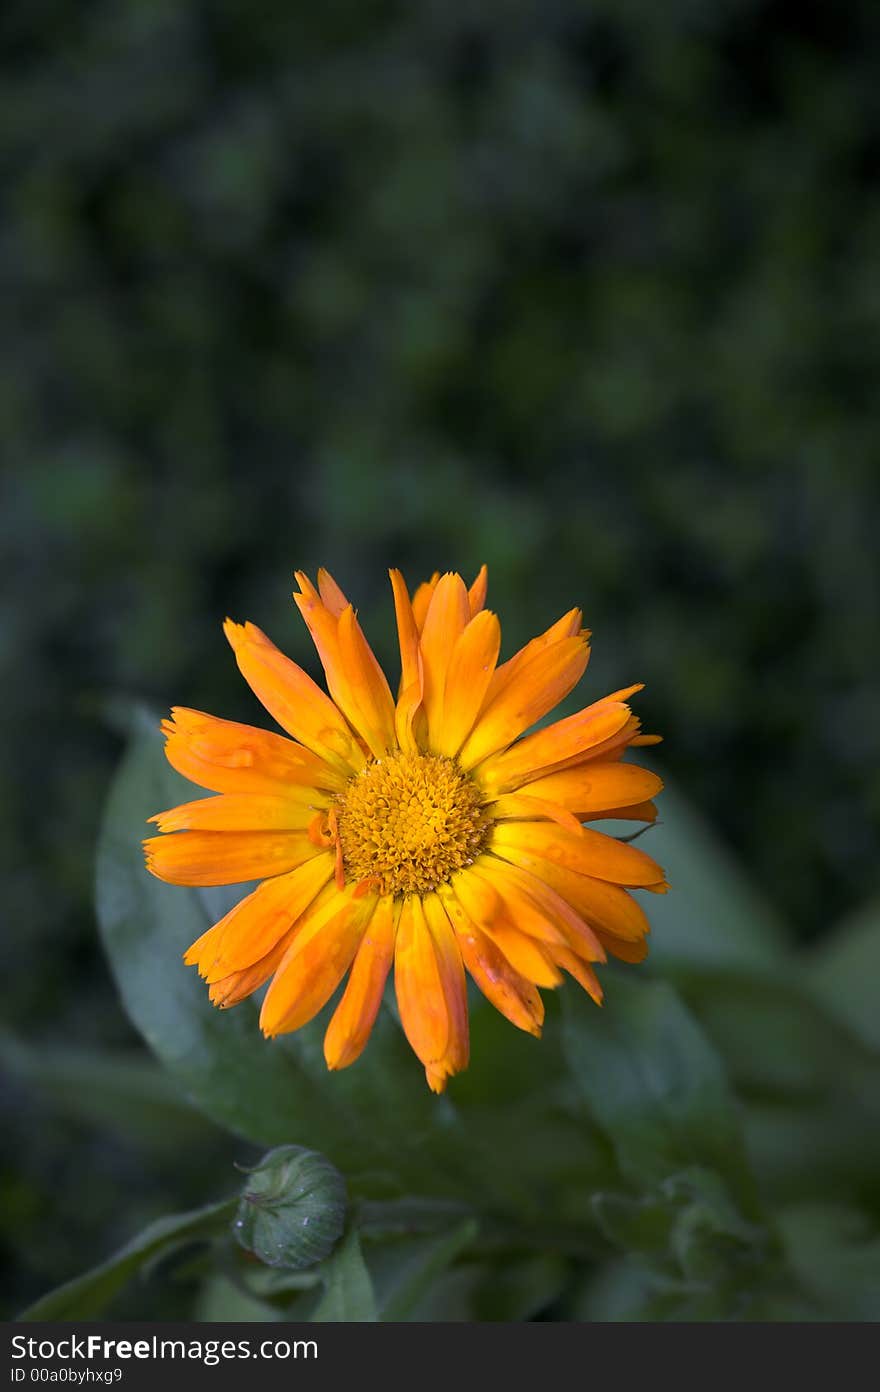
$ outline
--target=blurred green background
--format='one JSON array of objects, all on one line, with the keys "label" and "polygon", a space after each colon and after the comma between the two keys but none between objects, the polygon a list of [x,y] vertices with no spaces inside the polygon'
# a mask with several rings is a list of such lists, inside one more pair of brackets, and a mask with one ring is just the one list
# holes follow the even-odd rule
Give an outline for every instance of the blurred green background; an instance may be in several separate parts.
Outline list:
[{"label": "blurred green background", "polygon": [[[13,0],[3,8],[0,130],[5,190],[1,269],[5,349],[0,391],[4,735],[0,755],[3,880],[2,1008],[11,1076],[3,1143],[4,1308],[9,1312],[107,1252],[152,1216],[224,1191],[231,1162],[253,1152],[181,1113],[173,1138],[151,1121],[150,1089],[170,1105],[120,1007],[97,940],[92,902],[94,844],[103,799],[122,746],[120,714],[132,699],[258,718],[219,629],[224,614],[253,620],[314,673],[316,661],[290,598],[292,569],[327,565],[350,594],[379,653],[395,671],[387,566],[400,565],[412,584],[435,569],[490,567],[490,604],[501,612],[507,652],[578,602],[595,634],[584,699],[644,679],[638,712],[667,738],[659,761],[725,838],[805,945],[879,891],[880,725],[877,364],[880,359],[880,95],[875,77],[880,10],[865,0],[830,5],[640,0],[330,3]],[[173,1296],[150,1290],[122,1310],[141,1315],[174,1312]],[[100,1059],[113,1066],[103,1091],[92,1083]]]}]

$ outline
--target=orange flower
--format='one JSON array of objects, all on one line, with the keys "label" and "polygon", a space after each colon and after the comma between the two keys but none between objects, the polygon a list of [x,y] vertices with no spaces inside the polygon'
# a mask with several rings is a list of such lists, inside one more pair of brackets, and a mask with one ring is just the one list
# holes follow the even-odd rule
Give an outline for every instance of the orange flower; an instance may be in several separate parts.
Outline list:
[{"label": "orange flower", "polygon": [[271,978],[259,1019],[267,1037],[295,1030],[313,1018],[349,977],[325,1033],[324,1052],[331,1070],[354,1063],[367,1042],[392,964],[401,1024],[436,1093],[469,1062],[466,970],[492,1004],[517,1027],[539,1036],[544,1014],[539,987],[554,988],[568,971],[599,1004],[603,995],[593,967],[609,953],[631,963],[644,958],[649,925],[632,889],[666,890],[662,869],[643,851],[581,824],[611,817],[653,822],[660,778],[621,759],[628,747],[657,741],[641,733],[626,701],[640,686],[613,693],[565,719],[523,735],[575,688],[591,651],[576,608],[500,665],[500,624],[485,607],[486,567],[468,590],[459,574],[436,575],[410,595],[398,570],[391,573],[403,671],[396,701],[347,599],[326,571],[318,572],[318,589],[300,572],[295,597],[324,665],[329,697],[254,625],[226,622],[225,631],[245,680],[288,737],[178,707],[163,725],[168,760],[183,776],[220,796],[199,799],[151,818],[164,834],[145,841],[148,869],[160,879],[186,886],[262,882],[187,950],[185,962],[197,965],[217,1006],[235,1005]]}]

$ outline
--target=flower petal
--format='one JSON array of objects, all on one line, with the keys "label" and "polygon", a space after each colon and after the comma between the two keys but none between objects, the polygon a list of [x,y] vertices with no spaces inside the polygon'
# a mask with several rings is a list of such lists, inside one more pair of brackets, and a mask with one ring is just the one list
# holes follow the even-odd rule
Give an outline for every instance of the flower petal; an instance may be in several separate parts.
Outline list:
[{"label": "flower petal", "polygon": [[495,943],[472,922],[457,899],[448,890],[440,894],[454,929],[465,967],[483,994],[502,1015],[519,1028],[539,1038],[544,1017],[544,1007],[539,993],[534,984],[516,971]]},{"label": "flower petal", "polygon": [[341,892],[331,883],[321,894],[301,919],[264,999],[260,1017],[260,1026],[267,1038],[296,1030],[312,1019],[329,1000],[353,960],[367,923],[377,903],[375,896],[356,898],[351,890]]},{"label": "flower petal", "polygon": [[[493,886],[507,906],[510,918],[516,925],[550,943],[569,944],[581,957],[591,961],[605,961],[605,953],[601,943],[592,928],[575,908],[543,879],[494,856],[482,856],[473,869]],[[535,926],[535,918],[546,925],[543,934]],[[552,928],[552,935],[546,928]]]},{"label": "flower petal", "polygon": [[338,618],[349,603],[346,597],[328,571],[322,567],[317,571],[318,589],[322,601],[327,609]]},{"label": "flower petal", "polygon": [[647,887],[665,882],[663,871],[650,857],[635,847],[621,842],[603,833],[584,828],[576,835],[563,828],[541,823],[495,823],[490,834],[490,849],[502,851],[507,847],[525,850],[582,874],[621,885]]},{"label": "flower petal", "polygon": [[520,740],[505,752],[486,760],[478,772],[480,781],[490,794],[519,790],[524,784],[585,758],[591,749],[616,736],[632,717],[628,706],[619,702],[603,700]]},{"label": "flower petal", "polygon": [[345,785],[345,777],[311,750],[283,736],[247,725],[225,720],[186,708],[173,707],[170,719],[161,722],[166,740],[165,753],[170,764],[186,778],[202,787],[221,793],[285,794],[294,785],[340,791]]},{"label": "flower petal", "polygon": [[344,773],[357,772],[365,763],[364,757],[350,729],[339,710],[302,669],[281,653],[262,631],[252,624],[239,625],[228,619],[224,622],[224,631],[234,651],[239,668],[256,696],[284,729],[303,744]]},{"label": "flower petal", "polygon": [[192,945],[183,957],[187,965],[197,965],[201,976],[211,983],[249,968],[266,956],[289,931],[332,877],[334,868],[333,856],[325,852],[314,857],[293,871],[264,881]]},{"label": "flower petal", "polygon": [[468,591],[469,609],[472,617],[484,608],[487,595],[488,576],[487,565],[483,564]]},{"label": "flower petal", "polygon": [[470,732],[481,706],[498,658],[501,636],[498,617],[484,608],[473,617],[456,640],[448,661],[442,704],[442,716],[432,728],[432,749],[453,758]]},{"label": "flower petal", "polygon": [[425,1067],[428,1080],[434,1090],[442,1090],[446,1077],[466,1066],[468,1047],[467,1007],[463,966],[454,934],[436,895],[427,895],[424,901],[413,895],[405,898],[402,905],[395,951],[395,987],[402,1026],[411,1045]]},{"label": "flower petal", "polygon": [[423,900],[425,920],[432,939],[438,963],[449,1015],[449,1038],[443,1059],[426,1066],[428,1080],[434,1091],[443,1091],[447,1078],[467,1068],[469,1060],[469,1028],[466,981],[461,955],[456,937],[440,898],[435,894],[428,894]]},{"label": "flower petal", "polygon": [[419,746],[419,735],[424,732],[424,715],[416,722],[423,695],[423,666],[419,642],[419,632],[404,580],[399,570],[393,569],[389,572],[393,591],[401,660],[401,675],[398,699],[395,712],[395,729],[399,746],[406,752],[415,752]]},{"label": "flower petal", "polygon": [[420,639],[420,647],[423,661],[424,687],[423,702],[427,716],[430,745],[440,733],[447,668],[456,643],[470,620],[470,614],[467,591],[460,575],[449,572],[440,578],[430,599]]},{"label": "flower petal", "polygon": [[393,959],[399,905],[389,896],[383,896],[378,902],[358,947],[345,990],[328,1026],[324,1039],[324,1055],[329,1069],[341,1069],[355,1062],[365,1047],[381,1005],[385,984]]},{"label": "flower petal", "polygon": [[596,932],[604,943],[603,932],[630,941],[637,941],[649,932],[648,920],[640,904],[622,887],[575,872],[538,855],[512,847],[495,850],[499,857],[525,870],[555,890]]},{"label": "flower petal", "polygon": [[591,997],[597,1005],[601,1005],[604,998],[604,992],[594,971],[586,962],[570,949],[562,947],[551,950],[556,964],[568,972],[583,988]]},{"label": "flower petal", "polygon": [[440,579],[440,572],[434,572],[429,581],[424,582],[417,587],[412,596],[412,609],[418,630],[420,634],[424,625],[426,615],[434,592]]},{"label": "flower petal", "polygon": [[360,628],[351,605],[347,606],[338,616],[324,604],[319,594],[304,572],[295,572],[300,591],[293,596],[311,634],[324,669],[330,694],[351,725],[365,740],[375,757],[380,758],[393,743],[393,703],[386,679]]},{"label": "flower petal", "polygon": [[590,650],[585,639],[574,636],[540,649],[527,659],[500,693],[485,705],[459,755],[461,766],[470,770],[509,744],[568,695],[584,673]]},{"label": "flower petal", "polygon": [[632,764],[592,760],[587,763],[553,773],[530,782],[527,786],[528,796],[545,799],[558,804],[585,820],[592,814],[610,809],[634,805],[652,799],[663,787],[662,780],[653,772]]},{"label": "flower petal", "polygon": [[348,677],[357,705],[357,726],[377,759],[396,746],[394,702],[385,676],[369,645],[355,616],[353,608],[349,605],[339,617],[338,626],[339,655]]},{"label": "flower petal", "polygon": [[288,872],[316,855],[316,848],[306,832],[244,831],[240,832],[192,831],[145,839],[143,844],[147,858],[147,869],[156,877],[169,883],[194,886],[216,886],[268,878]]},{"label": "flower petal", "polygon": [[184,830],[221,831],[289,830],[306,829],[317,811],[328,806],[331,799],[325,794],[319,794],[316,790],[293,785],[288,796],[256,794],[226,794],[197,800],[155,815],[147,820],[157,823],[161,832],[166,833]]},{"label": "flower petal", "polygon": [[538,652],[567,638],[578,636],[589,637],[588,633],[581,628],[583,614],[579,608],[573,608],[553,624],[542,634],[531,640],[509,659],[498,667],[487,694],[487,704],[495,699],[498,694],[509,685],[511,681],[527,662]]}]

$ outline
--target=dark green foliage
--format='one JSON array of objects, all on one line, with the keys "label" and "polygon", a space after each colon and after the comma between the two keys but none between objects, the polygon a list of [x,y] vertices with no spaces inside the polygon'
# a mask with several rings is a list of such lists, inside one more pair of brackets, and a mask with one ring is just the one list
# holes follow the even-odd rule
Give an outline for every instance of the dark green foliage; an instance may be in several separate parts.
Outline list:
[{"label": "dark green foliage", "polygon": [[[133,698],[261,721],[219,631],[224,614],[253,619],[314,673],[318,667],[289,598],[291,569],[328,564],[357,603],[369,635],[395,673],[385,566],[401,564],[412,582],[437,566],[474,571],[486,559],[508,651],[578,602],[596,639],[584,699],[637,678],[649,683],[637,709],[667,737],[663,763],[749,867],[752,914],[731,912],[730,884],[690,827],[668,856],[684,901],[653,902],[655,963],[674,975],[749,1099],[745,1130],[778,1191],[795,1159],[799,1195],[814,1183],[810,1154],[839,1199],[878,1197],[860,1137],[877,1135],[869,1050],[877,1044],[873,929],[823,953],[830,927],[877,892],[880,728],[877,403],[880,108],[875,97],[879,10],[864,0],[830,6],[695,0],[445,6],[430,0],[307,7],[280,0],[195,6],[163,0],[9,0],[0,19],[0,141],[4,169],[0,523],[6,580],[0,601],[0,845],[4,849],[2,1018],[15,1037],[0,1175],[9,1310],[114,1250],[161,1213],[197,1207],[252,1150],[218,1136],[142,1065],[98,945],[91,885],[101,806],[123,743],[119,714]],[[768,988],[708,979],[718,967],[777,967],[786,948],[775,915],[816,948],[807,991],[838,1019],[833,1070],[789,1049]],[[560,1108],[546,1131],[559,1164],[608,1166],[607,1143],[578,1131]],[[512,1138],[524,1132],[509,1086],[475,1074],[459,1084]],[[510,1201],[541,1207],[542,1146],[527,1127],[519,1173],[500,1176]],[[486,1019],[475,1022],[475,1045],[522,1077],[535,1055]],[[150,1289],[128,1313],[179,1313],[179,1305]]]}]

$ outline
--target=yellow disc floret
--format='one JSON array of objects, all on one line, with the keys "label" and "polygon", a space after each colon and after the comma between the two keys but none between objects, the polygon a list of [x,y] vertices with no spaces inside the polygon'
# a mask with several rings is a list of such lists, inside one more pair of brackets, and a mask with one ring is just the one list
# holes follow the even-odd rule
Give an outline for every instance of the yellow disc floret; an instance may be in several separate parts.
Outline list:
[{"label": "yellow disc floret", "polygon": [[337,802],[337,824],[346,882],[370,882],[382,894],[427,894],[458,870],[472,863],[483,847],[491,818],[483,805],[476,782],[449,758],[435,755],[399,753],[369,764],[348,786]]}]

